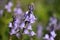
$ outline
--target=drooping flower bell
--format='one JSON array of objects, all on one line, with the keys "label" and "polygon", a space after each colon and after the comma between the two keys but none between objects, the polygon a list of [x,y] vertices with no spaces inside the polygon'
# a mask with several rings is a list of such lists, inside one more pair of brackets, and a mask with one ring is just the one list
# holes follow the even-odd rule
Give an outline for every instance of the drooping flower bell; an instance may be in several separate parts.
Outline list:
[{"label": "drooping flower bell", "polygon": [[56,27],[57,21],[57,19],[53,16],[54,17],[50,17],[50,21],[49,25],[50,27],[53,23]]},{"label": "drooping flower bell", "polygon": [[13,3],[10,1],[9,0],[8,4],[5,5],[5,9],[9,12],[12,12],[11,7],[12,9]]},{"label": "drooping flower bell", "polygon": [[57,37],[56,36],[56,35],[55,31],[52,31],[50,32],[53,38]]},{"label": "drooping flower bell", "polygon": [[28,34],[29,36],[29,32],[28,29],[25,29],[24,32],[24,34]]},{"label": "drooping flower bell", "polygon": [[33,36],[37,34],[33,31],[31,31],[30,34],[30,36]]},{"label": "drooping flower bell", "polygon": [[47,39],[48,40],[49,39],[49,35],[47,34],[46,33],[44,37],[43,38],[43,39]]}]

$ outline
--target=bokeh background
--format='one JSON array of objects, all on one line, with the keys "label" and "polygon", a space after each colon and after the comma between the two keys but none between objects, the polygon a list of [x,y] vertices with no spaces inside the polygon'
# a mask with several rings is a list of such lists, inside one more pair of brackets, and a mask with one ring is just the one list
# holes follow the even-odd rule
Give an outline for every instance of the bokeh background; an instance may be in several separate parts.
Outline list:
[{"label": "bokeh background", "polygon": [[[23,12],[26,12],[28,9],[28,4],[31,4],[33,1],[34,5],[34,9],[35,7],[34,12],[35,17],[36,15],[37,20],[35,24],[33,24],[33,29],[36,33],[37,28],[36,30],[38,22],[40,22],[43,26],[44,29],[47,25],[49,20],[49,17],[54,14],[55,16],[56,14],[56,17],[59,21],[60,19],[60,0],[20,0],[21,10],[22,8]],[[12,16],[13,12],[12,13],[8,13],[4,8],[4,5],[9,1],[7,0],[0,0],[0,9],[4,9],[4,12],[2,17],[0,17],[0,40],[8,40],[9,38],[9,32],[8,23],[12,20]],[[57,38],[56,36],[55,40],[60,40],[60,30],[57,30],[56,32],[57,34]],[[29,40],[29,37],[25,35],[24,34],[23,40]],[[13,0],[11,1],[15,4],[14,5],[12,8],[12,11],[13,9],[16,5],[16,1],[18,0]],[[34,38],[33,36],[33,40],[37,40],[39,39],[35,36]],[[15,37],[13,37],[13,40],[19,40]],[[45,31],[42,32],[45,33],[46,33],[46,29]],[[42,39],[41,38],[41,40],[42,40]]]}]

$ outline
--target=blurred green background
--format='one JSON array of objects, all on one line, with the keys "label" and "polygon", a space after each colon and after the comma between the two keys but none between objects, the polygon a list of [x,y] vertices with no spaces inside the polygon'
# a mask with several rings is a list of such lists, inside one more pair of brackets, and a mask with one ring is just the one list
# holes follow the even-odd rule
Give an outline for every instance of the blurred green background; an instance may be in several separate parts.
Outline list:
[{"label": "blurred green background", "polygon": [[[33,1],[35,9],[34,10],[34,15],[36,16],[37,20],[35,24],[33,25],[33,29],[36,33],[36,27],[38,22],[41,22],[44,28],[45,28],[48,22],[50,16],[54,14],[55,16],[56,14],[57,19],[59,19],[60,21],[60,0],[20,0],[20,4],[23,11],[24,12],[26,12],[28,9],[28,4],[31,4]],[[12,13],[8,13],[4,8],[4,6],[7,2],[7,0],[3,0],[3,2],[1,3],[2,0],[0,0],[0,9],[4,9],[4,12],[2,17],[0,17],[0,40],[8,40],[9,36],[9,32],[8,23],[12,20],[12,16],[13,12]],[[57,38],[56,36],[55,40],[60,40],[60,30],[58,31],[57,29],[56,34],[57,32]],[[12,11],[13,9],[16,5],[16,1],[18,0],[12,0],[12,1],[14,4],[14,6],[12,7]],[[23,40],[29,40],[29,37],[25,35],[23,38]],[[37,40],[36,36],[35,38],[34,36],[33,40]],[[14,37],[14,39],[12,40],[18,40],[18,39]]]}]

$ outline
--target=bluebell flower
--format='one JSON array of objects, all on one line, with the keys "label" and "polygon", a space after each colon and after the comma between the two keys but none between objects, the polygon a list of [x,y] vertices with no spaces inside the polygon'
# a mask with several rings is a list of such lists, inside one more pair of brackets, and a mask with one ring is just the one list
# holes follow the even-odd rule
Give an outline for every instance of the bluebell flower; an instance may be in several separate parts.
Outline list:
[{"label": "bluebell flower", "polygon": [[25,17],[25,21],[30,21],[30,23],[34,23],[36,19],[34,15],[33,16],[33,12],[31,12],[30,16],[29,14],[28,16],[29,12],[28,10],[25,15],[27,15]]},{"label": "bluebell flower", "polygon": [[24,32],[24,34],[29,34],[29,33],[28,29],[25,29]]},{"label": "bluebell flower", "polygon": [[47,34],[46,33],[44,37],[43,38],[43,39],[47,39],[48,40],[49,39],[49,35]]},{"label": "bluebell flower", "polygon": [[14,8],[14,13],[19,15],[22,14],[22,10],[19,8]]},{"label": "bluebell flower", "polygon": [[9,8],[10,7],[14,6],[13,5],[13,4],[10,0],[8,3]]},{"label": "bluebell flower", "polygon": [[11,29],[10,35],[16,34],[16,31],[13,29]]},{"label": "bluebell flower", "polygon": [[13,5],[13,3],[11,2],[7,2],[9,3],[5,5],[5,9],[9,12],[13,11],[11,9]]},{"label": "bluebell flower", "polygon": [[52,37],[50,37],[49,40],[54,40],[54,38]]},{"label": "bluebell flower", "polygon": [[33,31],[31,31],[30,34],[30,36],[33,36],[37,34]]},{"label": "bluebell flower", "polygon": [[25,27],[25,23],[23,22],[22,22],[19,27],[21,28],[19,29],[23,29]]},{"label": "bluebell flower", "polygon": [[28,30],[32,30],[32,28],[31,24],[28,24],[27,28]]},{"label": "bluebell flower", "polygon": [[16,33],[16,37],[19,38],[20,38],[20,33]]},{"label": "bluebell flower", "polygon": [[34,15],[33,16],[33,12],[30,16],[30,18],[29,18],[31,23],[34,23],[36,19]]},{"label": "bluebell flower", "polygon": [[10,29],[11,28],[13,27],[11,21],[9,24]]},{"label": "bluebell flower", "polygon": [[50,17],[50,21],[49,25],[53,24],[56,25],[57,23],[57,19],[54,17]]},{"label": "bluebell flower", "polygon": [[54,39],[56,36],[56,35],[55,31],[51,31],[50,33]]}]

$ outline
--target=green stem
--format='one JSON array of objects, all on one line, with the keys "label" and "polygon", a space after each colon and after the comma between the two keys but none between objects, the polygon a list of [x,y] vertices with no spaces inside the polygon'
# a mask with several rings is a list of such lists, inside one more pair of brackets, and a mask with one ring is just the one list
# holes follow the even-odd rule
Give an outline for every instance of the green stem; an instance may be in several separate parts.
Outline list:
[{"label": "green stem", "polygon": [[12,36],[10,36],[9,40],[12,40]]},{"label": "green stem", "polygon": [[33,39],[30,35],[30,40],[34,40]]}]

